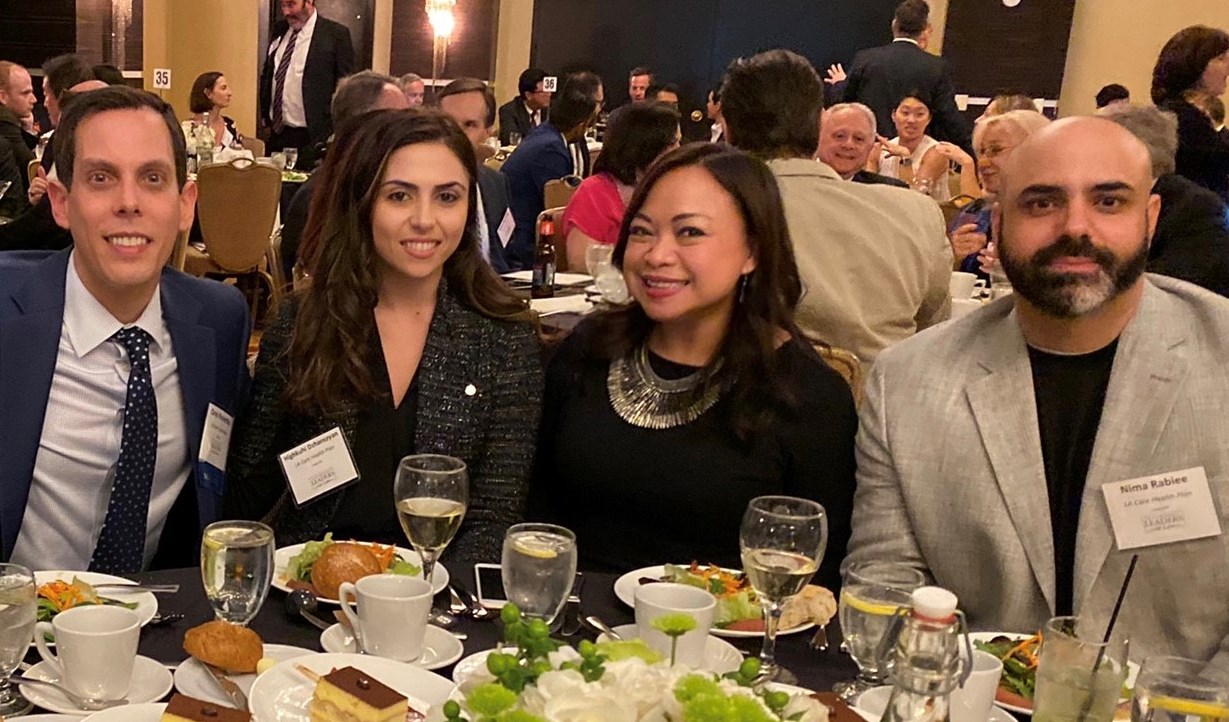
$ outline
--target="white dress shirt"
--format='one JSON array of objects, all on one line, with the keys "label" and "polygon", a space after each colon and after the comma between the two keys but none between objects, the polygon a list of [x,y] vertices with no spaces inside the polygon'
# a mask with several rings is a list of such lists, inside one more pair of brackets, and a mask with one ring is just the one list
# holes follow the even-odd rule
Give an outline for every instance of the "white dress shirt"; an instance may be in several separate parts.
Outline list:
[{"label": "white dress shirt", "polygon": [[[58,569],[87,570],[105,519],[119,455],[129,371],[128,357],[122,345],[110,338],[123,327],[85,288],[70,257],[66,276],[64,317],[50,392],[26,507],[11,560],[35,570]],[[158,448],[146,528],[144,566],[148,566],[156,550],[167,516],[191,472],[186,441],[183,401],[170,334],[163,319],[159,290],[155,291],[150,303],[134,324],[151,334],[150,363],[158,410]]]},{"label": "white dress shirt", "polygon": [[[304,106],[302,85],[304,71],[318,13],[314,11],[298,34],[283,86],[283,122],[285,126],[305,128],[307,124]],[[294,28],[288,28],[287,32],[270,48],[273,59],[274,79],[271,93],[277,93],[276,71],[280,64],[286,46]],[[270,100],[270,113],[273,106],[275,99]]]}]

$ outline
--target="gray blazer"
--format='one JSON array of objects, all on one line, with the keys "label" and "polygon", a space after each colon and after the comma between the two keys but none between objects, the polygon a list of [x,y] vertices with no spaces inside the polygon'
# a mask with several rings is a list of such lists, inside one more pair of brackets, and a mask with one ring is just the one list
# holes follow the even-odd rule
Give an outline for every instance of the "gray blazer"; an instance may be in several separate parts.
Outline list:
[{"label": "gray blazer", "polygon": [[[1039,629],[1054,611],[1055,579],[1053,541],[1030,365],[1010,297],[993,303],[964,318],[918,334],[881,354],[868,380],[857,440],[858,484],[847,563],[876,559],[901,561],[921,569],[942,586],[955,591],[974,628],[1026,632]],[[1117,551],[1101,485],[1200,465],[1205,468],[1224,531],[1229,503],[1229,427],[1224,409],[1229,408],[1229,301],[1183,281],[1149,275],[1138,311],[1120,338],[1082,500],[1074,575],[1075,612],[1107,622],[1132,553]],[[1222,536],[1143,549],[1118,625],[1130,634],[1132,659],[1157,653],[1214,661],[1217,674],[1229,680],[1229,538]]]}]

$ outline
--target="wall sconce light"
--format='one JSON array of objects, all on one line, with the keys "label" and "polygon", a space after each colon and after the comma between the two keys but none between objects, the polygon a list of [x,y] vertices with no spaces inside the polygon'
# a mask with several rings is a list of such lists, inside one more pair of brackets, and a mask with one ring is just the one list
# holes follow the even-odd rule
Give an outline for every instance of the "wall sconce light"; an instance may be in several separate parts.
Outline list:
[{"label": "wall sconce light", "polygon": [[433,89],[446,63],[446,57],[447,47],[455,27],[455,18],[453,11],[457,0],[425,0],[425,10],[434,35],[432,70],[432,83]]}]

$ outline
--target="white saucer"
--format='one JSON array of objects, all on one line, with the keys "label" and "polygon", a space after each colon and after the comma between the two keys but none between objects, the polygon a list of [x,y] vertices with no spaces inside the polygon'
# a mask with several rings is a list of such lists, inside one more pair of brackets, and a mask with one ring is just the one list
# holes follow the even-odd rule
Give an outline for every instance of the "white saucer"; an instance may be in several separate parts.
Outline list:
[{"label": "white saucer", "polygon": [[[171,691],[174,682],[170,670],[160,663],[150,658],[138,655],[135,660],[131,685],[127,699],[130,705],[124,705],[123,709],[133,709],[133,705],[158,700]],[[81,717],[91,714],[74,706],[63,694],[55,690],[30,685],[22,688],[21,692],[28,700],[37,706],[54,712]],[[46,662],[40,662],[30,668],[24,675],[42,680],[59,683],[59,678]]]},{"label": "white saucer", "polygon": [[[875,687],[860,694],[853,702],[856,708],[870,714],[874,719],[879,719],[885,710],[893,688],[889,685]],[[995,705],[991,705],[990,712],[986,722],[1015,722],[1016,718],[1007,711]]]},{"label": "white saucer", "polygon": [[[158,722],[167,707],[167,703],[146,703],[135,705],[127,705],[113,708],[95,713],[86,718],[81,722]],[[21,720],[34,720],[35,718],[25,717]],[[77,720],[81,718],[71,718]]]},{"label": "white saucer", "polygon": [[[465,651],[462,643],[448,631],[432,625],[428,625],[423,639],[423,653],[418,659],[409,663],[424,669],[433,670],[445,667],[459,660]],[[341,623],[332,625],[320,635],[320,645],[326,653],[358,653],[356,639]]]},{"label": "white saucer", "polygon": [[[742,653],[731,644],[710,634],[707,638],[705,648],[705,657],[703,669],[720,674],[724,674],[738,669],[743,659]],[[628,640],[637,638],[637,628],[635,624],[626,624],[613,627],[613,631],[624,639]],[[605,634],[598,636],[598,641],[609,641]]]},{"label": "white saucer", "polygon": [[[488,649],[477,652],[466,657],[457,663],[454,668],[452,674],[453,681],[460,687],[478,672],[486,668],[486,660],[489,655],[496,651],[496,649]],[[499,646],[498,651],[508,654],[516,655],[519,651],[516,646]]]},{"label": "white saucer", "polygon": [[[223,706],[233,706],[234,702],[221,692],[215,679],[198,659],[190,657],[179,665],[174,673],[175,689],[182,694]],[[314,651],[299,647],[283,645],[263,644],[263,656],[279,661],[316,653]],[[251,672],[250,674],[227,675],[239,688],[247,696],[257,675]]]}]

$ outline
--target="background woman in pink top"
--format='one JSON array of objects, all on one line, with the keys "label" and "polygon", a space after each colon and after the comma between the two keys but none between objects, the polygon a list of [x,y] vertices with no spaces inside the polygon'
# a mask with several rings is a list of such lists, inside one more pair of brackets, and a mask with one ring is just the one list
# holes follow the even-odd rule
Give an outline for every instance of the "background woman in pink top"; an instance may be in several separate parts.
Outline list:
[{"label": "background woman in pink top", "polygon": [[680,141],[679,118],[677,110],[667,104],[639,102],[621,108],[612,113],[601,153],[594,163],[592,175],[583,181],[569,203],[562,218],[562,231],[566,238],[568,268],[585,269],[585,253],[590,244],[599,243],[613,246],[618,239],[625,210],[636,184],[658,157],[678,146]]}]

